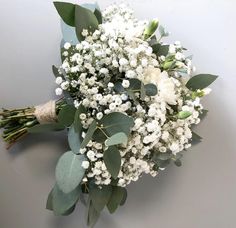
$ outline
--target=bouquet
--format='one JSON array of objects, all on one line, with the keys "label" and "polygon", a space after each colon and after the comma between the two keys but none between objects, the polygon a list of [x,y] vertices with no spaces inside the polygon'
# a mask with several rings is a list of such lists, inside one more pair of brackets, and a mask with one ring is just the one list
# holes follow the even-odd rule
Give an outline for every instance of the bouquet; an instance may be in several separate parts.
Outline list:
[{"label": "bouquet", "polygon": [[166,44],[162,41],[169,33],[160,25],[158,20],[144,21],[139,20],[134,16],[134,12],[126,5],[111,5],[101,12],[97,5],[78,5],[62,2],[53,2],[61,18],[64,36],[61,46],[61,54],[62,62],[60,66],[53,66],[53,71],[57,87],[54,92],[60,97],[57,101],[50,101],[45,104],[34,107],[10,110],[3,109],[1,113],[0,127],[4,129],[2,137],[9,147],[26,135],[33,133],[64,130],[68,131],[68,141],[70,149],[61,156],[56,167],[56,182],[48,197],[47,204],[47,209],[51,210],[57,215],[67,215],[73,212],[78,201],[88,206],[88,226],[93,227],[105,207],[112,213],[126,202],[127,195],[126,186],[133,182],[138,181],[143,174],[149,174],[154,177],[161,171],[165,169],[169,163],[174,162],[177,166],[181,166],[182,153],[202,139],[193,131],[193,127],[198,124],[207,112],[201,103],[201,99],[210,93],[211,89],[207,87],[218,77],[210,74],[202,74],[194,75],[195,69],[191,62],[191,56],[184,55],[186,50],[179,41],[172,44]]}]

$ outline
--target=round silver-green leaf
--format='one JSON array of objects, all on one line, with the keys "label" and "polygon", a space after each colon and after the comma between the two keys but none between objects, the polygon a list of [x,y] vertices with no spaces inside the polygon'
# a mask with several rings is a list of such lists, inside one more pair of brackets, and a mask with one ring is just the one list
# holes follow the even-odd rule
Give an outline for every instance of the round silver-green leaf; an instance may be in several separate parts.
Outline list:
[{"label": "round silver-green leaf", "polygon": [[105,206],[106,206],[110,199],[112,192],[112,187],[109,185],[105,185],[101,186],[101,188],[95,185],[94,186],[90,188],[90,190],[89,194],[92,201],[92,203],[94,207],[98,212],[102,211]]},{"label": "round silver-green leaf", "polygon": [[104,152],[104,156],[103,156],[105,164],[109,172],[114,179],[116,179],[118,175],[121,168],[121,156],[119,151],[116,146],[111,146]]},{"label": "round silver-green leaf", "polygon": [[65,194],[67,193],[62,192],[56,184],[53,189],[52,194],[52,200],[53,210],[55,214],[63,215],[65,213],[76,204],[79,198],[80,192],[81,192],[79,187],[78,187],[74,190],[72,192]]},{"label": "round silver-green leaf", "polygon": [[58,187],[65,193],[68,193],[74,190],[80,183],[83,177],[84,176],[85,170],[82,166],[82,162],[86,160],[85,156],[83,155],[77,155],[75,154],[71,151],[64,153],[59,160],[56,167],[56,179]]},{"label": "round silver-green leaf", "polygon": [[78,154],[80,151],[81,140],[80,139],[80,134],[76,132],[75,131],[75,127],[76,126],[72,125],[69,130],[68,133],[68,142],[70,147],[73,152],[73,153]]},{"label": "round silver-green leaf", "polygon": [[111,146],[121,144],[125,144],[126,146],[128,139],[128,138],[126,134],[122,132],[118,132],[120,133],[117,133],[113,135],[105,141],[105,145],[107,146]]}]

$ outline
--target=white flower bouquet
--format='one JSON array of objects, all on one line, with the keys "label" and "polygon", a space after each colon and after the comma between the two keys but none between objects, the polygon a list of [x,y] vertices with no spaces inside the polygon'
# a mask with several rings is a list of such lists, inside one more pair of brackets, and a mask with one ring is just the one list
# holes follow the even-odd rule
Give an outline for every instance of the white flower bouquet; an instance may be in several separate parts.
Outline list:
[{"label": "white flower bouquet", "polygon": [[191,57],[185,57],[185,50],[179,41],[172,44],[164,44],[162,39],[169,35],[156,19],[149,21],[141,21],[135,18],[133,11],[125,5],[110,5],[102,13],[97,5],[89,5],[83,6],[61,2],[53,3],[61,17],[64,36],[61,48],[62,63],[59,67],[53,66],[53,72],[56,78],[57,87],[55,93],[61,98],[57,101],[52,101],[36,107],[11,110],[4,109],[1,114],[0,127],[4,129],[2,137],[10,147],[28,133],[33,133],[67,129],[70,149],[61,156],[56,167],[56,183],[49,195],[47,203],[47,209],[52,210],[57,215],[66,215],[71,214],[79,200],[88,207],[88,225],[93,227],[103,209],[107,207],[110,213],[114,213],[117,208],[125,203],[127,195],[126,186],[140,178],[144,174],[149,174],[154,177],[171,162],[181,167],[182,152],[188,149],[193,144],[201,141],[201,137],[192,131],[193,127],[198,124],[207,112],[201,104],[201,99],[211,91],[208,87],[218,76],[207,74],[201,74],[193,76],[195,70],[191,63]]}]

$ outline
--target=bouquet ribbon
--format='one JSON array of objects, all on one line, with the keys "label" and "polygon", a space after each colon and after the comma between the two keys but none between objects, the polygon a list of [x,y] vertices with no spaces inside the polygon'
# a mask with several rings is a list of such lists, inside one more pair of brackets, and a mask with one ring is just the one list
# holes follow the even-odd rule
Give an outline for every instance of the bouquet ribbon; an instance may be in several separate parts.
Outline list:
[{"label": "bouquet ribbon", "polygon": [[34,114],[39,123],[42,124],[46,123],[55,122],[57,120],[56,111],[56,101],[52,100],[50,100],[50,101],[44,104],[43,104],[36,106],[35,105],[35,109]]}]

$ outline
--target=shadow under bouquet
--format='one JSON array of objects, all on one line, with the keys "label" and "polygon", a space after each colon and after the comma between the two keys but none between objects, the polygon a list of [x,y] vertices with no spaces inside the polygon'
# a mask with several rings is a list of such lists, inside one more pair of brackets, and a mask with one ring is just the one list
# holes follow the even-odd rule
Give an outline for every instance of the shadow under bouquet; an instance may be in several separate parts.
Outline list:
[{"label": "shadow under bouquet", "polygon": [[71,214],[79,201],[88,206],[88,226],[94,226],[102,210],[106,207],[112,213],[126,202],[127,195],[126,186],[134,181],[138,181],[143,174],[149,174],[154,177],[170,163],[174,162],[177,166],[181,166],[182,152],[187,150],[193,144],[201,141],[201,137],[192,131],[193,127],[198,124],[207,112],[201,104],[201,99],[211,91],[208,87],[218,76],[203,74],[194,75],[195,70],[191,62],[191,58],[185,55],[186,50],[179,41],[172,44],[165,44],[162,40],[169,34],[159,23],[157,19],[149,21],[138,20],[131,9],[125,5],[111,5],[101,12],[97,5],[78,5],[61,2],[53,2],[61,18],[63,37],[61,45],[61,53],[62,63],[59,67],[53,66],[53,71],[57,87],[55,92],[60,98],[35,107],[10,110],[3,109],[1,113],[0,127],[4,129],[2,136],[9,147],[26,135],[32,133],[67,130],[70,149],[60,157],[56,169],[56,182],[48,197],[47,209],[52,210],[57,215],[66,215]]}]

